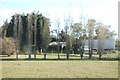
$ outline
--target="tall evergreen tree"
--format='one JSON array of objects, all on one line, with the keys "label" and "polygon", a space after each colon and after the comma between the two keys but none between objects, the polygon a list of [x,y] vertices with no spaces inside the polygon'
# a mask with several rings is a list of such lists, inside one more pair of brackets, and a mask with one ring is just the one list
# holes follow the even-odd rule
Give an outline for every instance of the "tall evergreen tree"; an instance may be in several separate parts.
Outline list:
[{"label": "tall evergreen tree", "polygon": [[6,37],[8,25],[8,21],[6,20],[3,25],[1,29],[2,29],[2,38]]},{"label": "tall evergreen tree", "polygon": [[32,14],[28,14],[28,39],[29,37],[28,41],[29,49],[29,54],[28,52],[29,56],[29,60],[31,57],[33,44],[33,15]]},{"label": "tall evergreen tree", "polygon": [[43,19],[44,23],[43,27],[42,30],[43,28],[42,33],[42,47],[44,51],[44,52],[46,56],[46,51],[48,46],[50,42],[50,32],[49,28],[50,24],[49,23],[49,19],[44,17]]},{"label": "tall evergreen tree", "polygon": [[37,42],[37,38],[36,40],[37,36],[37,14],[34,14],[34,57],[36,60],[37,48],[36,50],[37,44],[36,46]]}]

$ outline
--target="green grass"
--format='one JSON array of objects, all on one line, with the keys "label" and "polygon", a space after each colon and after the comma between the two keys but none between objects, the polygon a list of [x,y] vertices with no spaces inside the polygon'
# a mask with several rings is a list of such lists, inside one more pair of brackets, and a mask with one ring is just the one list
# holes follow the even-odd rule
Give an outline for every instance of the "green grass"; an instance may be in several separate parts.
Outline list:
[{"label": "green grass", "polygon": [[[37,55],[38,60],[25,60],[23,59],[28,58],[28,55],[19,55],[19,58],[23,60],[7,60],[0,62],[2,65],[2,77],[5,78],[117,78],[118,76],[118,60],[114,61],[115,60],[110,61],[98,60],[91,60],[87,59],[83,60],[80,60],[80,56],[78,55],[72,55],[70,56],[70,60],[66,60],[66,55],[64,54],[61,55],[60,58],[65,60],[56,60],[57,58],[57,54],[52,54],[54,55],[48,54],[47,53],[47,58],[48,60],[42,60],[43,56],[44,55]],[[118,57],[118,53],[113,53],[111,54],[105,54],[104,53],[103,58],[114,58]],[[13,55],[9,57],[4,56],[3,59],[15,59],[15,55]],[[98,58],[98,55],[94,55],[92,56]],[[87,57],[88,59],[88,55],[84,55],[86,59]],[[54,60],[49,60],[50,59],[56,59]],[[32,54],[32,58],[34,57]]]},{"label": "green grass", "polygon": [[71,61],[73,60],[68,61],[64,61],[58,60],[60,61],[2,61],[2,77],[5,78],[117,78],[118,76],[118,61],[81,61],[77,60]]}]

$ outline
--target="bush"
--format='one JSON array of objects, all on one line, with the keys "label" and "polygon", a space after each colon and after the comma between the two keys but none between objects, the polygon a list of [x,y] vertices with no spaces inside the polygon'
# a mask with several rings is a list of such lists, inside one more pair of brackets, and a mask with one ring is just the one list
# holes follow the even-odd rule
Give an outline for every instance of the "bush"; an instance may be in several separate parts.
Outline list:
[{"label": "bush", "polygon": [[116,53],[116,51],[114,50],[112,50],[112,53]]},{"label": "bush", "polygon": [[1,39],[0,37],[0,41],[2,44],[1,48],[2,54],[3,55],[8,55],[9,56],[15,53],[15,48],[14,39],[12,38],[5,38]]}]

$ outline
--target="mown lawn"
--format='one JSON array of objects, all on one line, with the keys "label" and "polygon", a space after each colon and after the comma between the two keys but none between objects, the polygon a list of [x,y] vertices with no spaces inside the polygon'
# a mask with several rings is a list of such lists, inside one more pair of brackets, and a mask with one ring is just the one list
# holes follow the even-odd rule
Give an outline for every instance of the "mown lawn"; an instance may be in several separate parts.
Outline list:
[{"label": "mown lawn", "polygon": [[[52,54],[47,54],[47,60],[43,60],[43,55],[37,55],[37,60],[23,60],[29,57],[27,56],[29,55],[19,55],[19,59],[21,60],[16,60],[15,61],[15,55],[9,56],[11,57],[5,57],[7,56],[1,57],[6,60],[4,60],[0,62],[2,65],[2,77],[5,78],[117,78],[118,76],[118,60],[91,60],[87,59],[81,60],[79,55],[72,55],[70,56],[70,60],[66,60],[66,55],[62,54],[60,58],[61,58],[61,60],[57,60],[57,54],[51,55]],[[103,58],[114,58],[118,57],[118,54],[114,53],[112,54],[105,54],[104,53]],[[88,58],[88,55],[84,55],[85,58]],[[93,57],[98,57],[98,55],[93,55]],[[32,58],[34,57],[32,54]],[[14,60],[10,60],[13,59],[14,59]],[[6,59],[8,59],[7,61]]]},{"label": "mown lawn", "polygon": [[118,76],[118,61],[88,61],[72,60],[67,61],[63,60],[65,61],[60,60],[54,61],[56,60],[51,61],[47,60],[48,61],[2,61],[2,77],[5,78],[117,78]]}]

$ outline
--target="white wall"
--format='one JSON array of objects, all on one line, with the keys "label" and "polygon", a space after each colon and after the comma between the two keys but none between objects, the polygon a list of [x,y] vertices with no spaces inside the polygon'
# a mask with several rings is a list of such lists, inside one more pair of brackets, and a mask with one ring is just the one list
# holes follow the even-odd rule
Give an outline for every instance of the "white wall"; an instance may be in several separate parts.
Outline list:
[{"label": "white wall", "polygon": [[[115,49],[115,40],[113,39],[107,39],[106,41],[105,39],[104,45],[104,49]],[[93,42],[94,46],[94,49],[98,49],[98,40],[94,40],[94,44]],[[87,39],[85,45],[85,46],[89,46],[89,43]]]}]

